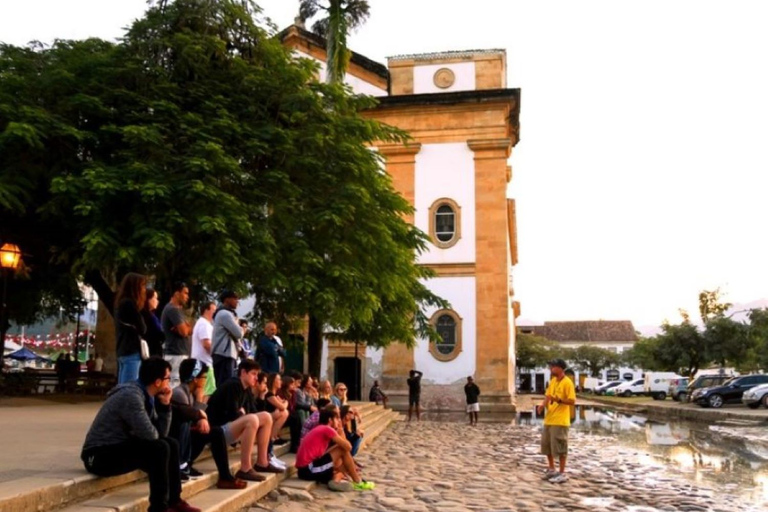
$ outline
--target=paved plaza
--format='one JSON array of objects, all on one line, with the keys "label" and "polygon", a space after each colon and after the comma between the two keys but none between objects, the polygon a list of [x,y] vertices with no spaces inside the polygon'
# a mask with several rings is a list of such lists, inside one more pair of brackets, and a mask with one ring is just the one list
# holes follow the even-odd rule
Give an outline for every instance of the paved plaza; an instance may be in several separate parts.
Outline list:
[{"label": "paved plaza", "polygon": [[358,458],[365,467],[363,476],[377,483],[375,491],[362,493],[334,493],[323,487],[309,491],[277,490],[251,508],[251,512],[261,512],[265,509],[277,512],[310,511],[387,511],[420,512],[579,510],[647,512],[660,511],[704,511],[727,512],[765,509],[742,502],[739,496],[697,486],[695,482],[672,472],[663,465],[643,462],[642,454],[618,445],[608,438],[581,432],[571,432],[570,481],[559,485],[541,480],[545,465],[539,449],[539,427],[501,424],[481,424],[474,429],[460,423],[425,422],[409,424],[398,421]]}]

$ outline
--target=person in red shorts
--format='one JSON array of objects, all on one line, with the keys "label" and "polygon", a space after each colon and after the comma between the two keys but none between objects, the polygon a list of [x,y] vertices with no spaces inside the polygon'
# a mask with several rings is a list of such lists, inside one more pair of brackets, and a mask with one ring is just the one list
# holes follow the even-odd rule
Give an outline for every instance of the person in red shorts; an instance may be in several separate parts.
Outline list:
[{"label": "person in red shorts", "polygon": [[364,481],[360,476],[351,453],[352,446],[345,436],[338,408],[333,405],[327,405],[320,412],[318,425],[314,428],[302,439],[296,458],[299,479],[328,484],[329,489],[336,491],[371,490],[376,486],[372,483]]}]

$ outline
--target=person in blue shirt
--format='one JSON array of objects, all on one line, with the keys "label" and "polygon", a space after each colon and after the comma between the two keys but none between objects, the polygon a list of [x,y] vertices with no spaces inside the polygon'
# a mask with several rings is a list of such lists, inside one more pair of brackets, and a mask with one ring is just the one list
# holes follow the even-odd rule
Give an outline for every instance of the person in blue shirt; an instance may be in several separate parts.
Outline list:
[{"label": "person in blue shirt", "polygon": [[263,333],[259,337],[257,344],[256,360],[261,366],[262,371],[266,373],[281,373],[282,367],[280,357],[285,358],[286,354],[284,350],[280,345],[275,338],[277,331],[277,325],[273,322],[268,322],[265,326]]}]

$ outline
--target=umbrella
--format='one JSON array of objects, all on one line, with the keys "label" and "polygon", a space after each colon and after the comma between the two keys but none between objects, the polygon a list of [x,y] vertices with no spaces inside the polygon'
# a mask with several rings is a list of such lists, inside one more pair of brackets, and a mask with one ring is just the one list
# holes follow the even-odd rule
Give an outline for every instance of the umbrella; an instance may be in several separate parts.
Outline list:
[{"label": "umbrella", "polygon": [[21,361],[28,361],[38,359],[41,357],[39,356],[25,347],[20,349],[7,355],[6,357],[16,360]]}]

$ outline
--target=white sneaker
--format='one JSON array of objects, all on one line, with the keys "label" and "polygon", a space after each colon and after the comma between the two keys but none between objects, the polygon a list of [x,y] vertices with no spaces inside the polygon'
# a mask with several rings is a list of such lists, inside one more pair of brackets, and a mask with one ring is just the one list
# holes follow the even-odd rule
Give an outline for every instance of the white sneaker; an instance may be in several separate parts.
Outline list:
[{"label": "white sneaker", "polygon": [[286,464],[280,459],[273,455],[271,455],[270,459],[270,463],[274,466],[276,466],[283,469],[286,469]]},{"label": "white sneaker", "polygon": [[548,480],[550,483],[557,484],[563,483],[567,481],[568,480],[568,476],[567,475],[562,473],[559,473],[555,476],[554,476]]},{"label": "white sneaker", "polygon": [[548,480],[558,475],[560,473],[556,470],[547,469],[544,473],[543,480]]}]

